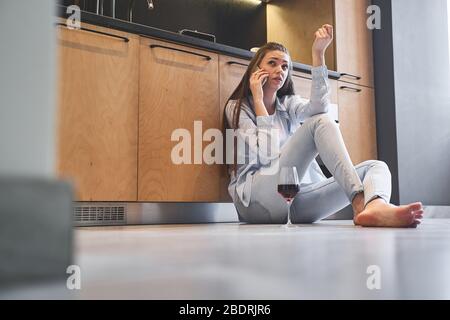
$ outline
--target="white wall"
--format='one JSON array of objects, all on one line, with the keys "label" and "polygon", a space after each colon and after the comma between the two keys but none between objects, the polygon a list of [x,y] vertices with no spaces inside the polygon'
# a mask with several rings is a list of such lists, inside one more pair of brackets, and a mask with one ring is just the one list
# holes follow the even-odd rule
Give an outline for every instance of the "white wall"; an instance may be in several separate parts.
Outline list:
[{"label": "white wall", "polygon": [[55,31],[52,25],[54,18],[54,1],[50,0],[31,1],[27,0],[0,0],[0,175],[41,176],[52,177],[55,171],[55,132],[54,128],[56,67],[55,66]]},{"label": "white wall", "polygon": [[430,1],[416,0],[392,0],[392,19],[394,64],[396,128],[397,133],[400,203],[419,201],[429,205],[450,205],[450,77],[448,34],[447,0],[434,0]]},{"label": "white wall", "polygon": [[[449,54],[450,52],[450,0],[447,0],[447,13],[448,29],[448,38]],[[449,62],[450,60],[450,53],[449,55]]]}]

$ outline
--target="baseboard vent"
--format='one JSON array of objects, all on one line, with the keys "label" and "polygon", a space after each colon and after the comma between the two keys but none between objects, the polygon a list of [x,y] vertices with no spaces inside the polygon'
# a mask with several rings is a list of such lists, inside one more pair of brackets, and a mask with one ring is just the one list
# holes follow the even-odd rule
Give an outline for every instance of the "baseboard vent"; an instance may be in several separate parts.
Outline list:
[{"label": "baseboard vent", "polygon": [[74,225],[84,227],[91,226],[144,225],[175,224],[221,223],[233,223],[238,222],[238,216],[235,207],[233,203],[199,203],[177,202],[92,202],[82,201],[84,202],[74,202]]},{"label": "baseboard vent", "polygon": [[101,225],[122,224],[126,224],[126,205],[94,205],[75,205],[74,210],[74,221],[75,225]]}]

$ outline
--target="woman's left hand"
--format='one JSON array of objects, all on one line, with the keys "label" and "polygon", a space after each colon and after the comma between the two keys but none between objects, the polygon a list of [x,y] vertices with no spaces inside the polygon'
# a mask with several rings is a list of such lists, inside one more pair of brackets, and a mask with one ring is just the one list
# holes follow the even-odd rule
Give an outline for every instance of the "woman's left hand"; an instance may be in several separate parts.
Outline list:
[{"label": "woman's left hand", "polygon": [[325,24],[315,32],[315,38],[312,49],[314,53],[323,55],[325,52],[327,48],[331,43],[333,39],[333,26],[329,25],[330,24]]}]

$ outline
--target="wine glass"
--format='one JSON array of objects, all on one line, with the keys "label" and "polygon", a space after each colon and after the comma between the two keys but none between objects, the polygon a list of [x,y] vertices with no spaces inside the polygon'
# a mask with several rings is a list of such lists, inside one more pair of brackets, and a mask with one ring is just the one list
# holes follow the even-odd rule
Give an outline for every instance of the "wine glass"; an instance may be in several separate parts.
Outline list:
[{"label": "wine glass", "polygon": [[282,227],[290,228],[295,227],[291,221],[290,210],[292,202],[296,195],[300,190],[299,180],[296,167],[281,167],[278,178],[278,193],[280,193],[287,202],[288,208],[288,219],[287,224]]}]

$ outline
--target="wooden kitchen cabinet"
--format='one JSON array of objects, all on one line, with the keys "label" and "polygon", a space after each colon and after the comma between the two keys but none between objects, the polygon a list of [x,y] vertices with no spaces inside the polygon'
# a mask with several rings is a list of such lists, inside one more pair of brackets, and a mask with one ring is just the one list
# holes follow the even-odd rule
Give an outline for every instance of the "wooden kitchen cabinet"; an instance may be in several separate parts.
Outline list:
[{"label": "wooden kitchen cabinet", "polygon": [[[203,133],[210,128],[220,129],[218,67],[218,55],[200,50],[157,40],[141,37],[140,46],[139,114],[138,201],[156,201],[160,202],[173,201],[206,202],[218,201],[220,196],[219,180],[222,165],[194,164],[194,147],[191,151],[191,164],[174,164],[171,158],[172,149],[180,142],[171,140],[172,133],[177,129],[187,129],[190,133],[192,139],[190,145],[194,145],[194,121],[202,121],[202,129]],[[203,149],[209,142],[203,142]]]},{"label": "wooden kitchen cabinet", "polygon": [[335,16],[336,60],[336,65],[337,71],[343,75],[339,80],[374,88],[373,67],[373,54],[372,31],[368,29],[366,21],[370,17],[367,13],[367,9],[371,4],[371,0],[335,0],[334,8]]},{"label": "wooden kitchen cabinet", "polygon": [[[227,188],[229,181],[226,165],[210,165],[203,162],[195,163],[194,146],[200,138],[201,154],[210,141],[202,141],[202,135],[209,128],[222,130],[225,103],[242,78],[250,61],[164,41],[105,28],[83,24],[83,27],[104,33],[94,33],[87,30],[69,30],[62,26],[58,27],[59,46],[58,163],[58,174],[74,180],[78,201],[230,202]],[[298,25],[294,32],[279,40],[293,48],[293,57],[301,51],[304,62],[294,57],[295,61],[309,63],[310,52],[300,50],[312,45],[311,35],[302,34],[301,23],[305,21],[313,23],[308,31],[315,29],[314,24],[335,20],[336,32],[335,37],[336,53],[331,46],[327,53],[328,67],[346,73],[339,81],[330,79],[332,103],[339,105],[339,118],[341,130],[354,164],[377,157],[374,100],[373,77],[371,33],[366,26],[368,0],[306,0],[300,5],[304,10],[302,14],[309,17]],[[271,37],[282,29],[275,21],[298,21],[288,0],[269,5],[268,30]],[[176,129],[186,129],[190,134],[190,164],[175,164],[171,157],[173,148],[181,142],[170,139]],[[308,100],[311,88],[311,75],[294,71],[293,78],[296,93]],[[202,121],[199,139],[194,135],[194,121]],[[312,14],[325,6],[318,19]],[[351,74],[362,78],[357,80]]]},{"label": "wooden kitchen cabinet", "polygon": [[[222,130],[223,128],[223,120],[225,104],[234,90],[240,82],[246,71],[250,61],[244,59],[240,59],[223,55],[219,55],[219,67],[220,103],[220,122]],[[227,170],[227,166],[223,164],[220,174],[220,202],[232,202],[232,200],[228,193],[228,187],[230,180]]]},{"label": "wooden kitchen cabinet", "polygon": [[355,165],[367,160],[377,160],[376,126],[375,117],[374,89],[355,85],[339,81],[338,99],[339,105],[340,128],[347,148],[352,160]]},{"label": "wooden kitchen cabinet", "polygon": [[101,34],[83,30],[70,30],[62,26],[57,26],[59,64],[58,87],[57,169],[60,176],[74,180],[77,201],[137,201],[137,139],[138,103],[138,70],[139,36],[90,25],[82,24],[86,28],[107,33]]},{"label": "wooden kitchen cabinet", "polygon": [[[371,4],[371,0],[310,0],[294,1],[282,0],[267,4],[267,19],[268,39],[281,42],[289,48],[295,61],[311,64],[311,47],[314,39],[313,32],[324,23],[335,24],[335,38],[332,45],[327,49],[327,55],[326,59],[329,69],[338,71],[342,75],[339,82],[330,80],[332,88],[331,102],[338,104],[339,119],[341,131],[352,159],[355,164],[371,159],[377,159],[376,128],[376,123],[374,95],[372,31],[367,28],[367,9]],[[293,78],[296,92],[306,99],[310,97],[310,76],[294,72]],[[343,86],[343,90],[337,88]],[[291,28],[287,26],[296,26]]]},{"label": "wooden kitchen cabinet", "polygon": [[223,55],[219,55],[219,64],[220,86],[220,100],[221,118],[226,103],[228,99],[236,88],[240,82],[246,71],[250,62],[249,60],[241,59]]},{"label": "wooden kitchen cabinet", "polygon": [[[292,78],[294,83],[294,87],[295,93],[299,95],[303,98],[308,99],[310,98],[311,90],[311,85],[312,81],[311,79],[311,75],[294,71]],[[337,82],[336,80],[328,79],[330,87],[330,102],[334,104],[338,104],[338,95]]]},{"label": "wooden kitchen cabinet", "polygon": [[371,0],[304,0],[300,1],[280,0],[267,3],[267,40],[281,43],[289,49],[292,59],[295,61],[310,65],[312,64],[312,47],[315,31],[324,24],[332,24],[335,28],[335,39],[326,51],[326,57],[327,65],[330,70],[335,70],[343,74],[341,80],[360,85],[374,87],[373,72],[373,56],[372,31],[368,29],[366,21],[369,17],[366,10],[371,4]]},{"label": "wooden kitchen cabinet", "polygon": [[[325,24],[333,24],[333,0],[278,0],[266,3],[267,13],[267,41],[272,41],[281,43],[289,50],[292,60],[298,62],[310,65],[312,64],[312,45],[314,41],[314,34],[317,29]],[[327,65],[330,70],[335,70],[335,52],[334,47],[335,43],[333,41],[326,52],[326,57]]]},{"label": "wooden kitchen cabinet", "polygon": [[[292,78],[293,80],[295,93],[299,95],[305,99],[310,99],[311,91],[312,80],[311,79],[311,75],[294,71]],[[338,103],[337,80],[328,79],[330,87],[330,103],[333,105],[329,107],[329,115],[335,120],[339,120],[338,107],[339,109]]]}]

